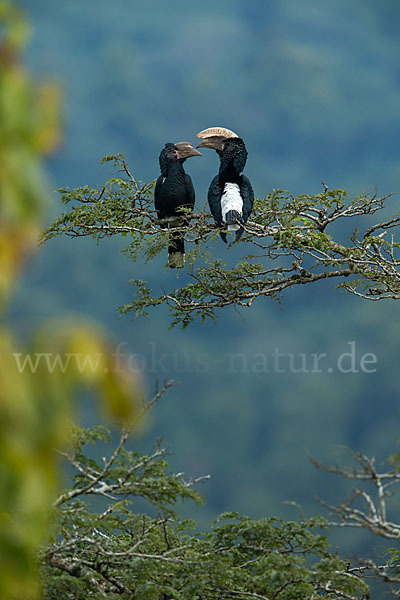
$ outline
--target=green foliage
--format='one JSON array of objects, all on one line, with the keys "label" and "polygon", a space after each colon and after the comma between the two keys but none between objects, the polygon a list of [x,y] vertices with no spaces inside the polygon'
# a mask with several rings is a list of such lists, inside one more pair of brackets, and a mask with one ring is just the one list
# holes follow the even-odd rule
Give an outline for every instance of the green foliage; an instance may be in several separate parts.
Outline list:
[{"label": "green foliage", "polygon": [[[66,425],[70,416],[72,398],[81,385],[99,388],[106,414],[112,414],[119,423],[136,421],[140,410],[141,394],[131,375],[121,372],[118,376],[110,367],[112,358],[109,346],[99,328],[75,322],[54,321],[39,329],[29,348],[20,349],[12,333],[4,325],[0,330],[0,460],[1,466],[0,489],[0,596],[2,600],[36,599],[39,595],[37,576],[37,549],[47,537],[52,503],[58,484],[58,462],[53,448],[62,446],[66,440]],[[47,197],[42,161],[59,143],[59,92],[56,86],[49,84],[37,85],[21,65],[20,54],[27,40],[30,24],[13,2],[0,0],[0,311],[3,317],[21,267],[37,246],[38,226]],[[90,369],[88,365],[80,370],[77,362],[64,369],[60,363],[69,351],[90,360],[95,356],[100,357],[98,368]],[[51,367],[46,359],[54,362]]]},{"label": "green foliage", "polygon": [[[255,520],[233,513],[223,514],[206,534],[196,531],[195,524],[181,519],[176,510],[177,501],[189,498],[201,503],[202,498],[182,476],[171,472],[165,459],[166,449],[158,445],[148,457],[123,449],[128,437],[123,437],[109,458],[103,458],[102,465],[85,454],[85,444],[110,441],[107,431],[102,428],[93,428],[88,430],[76,429],[70,451],[65,456],[76,472],[73,488],[62,493],[57,502],[57,518],[53,541],[42,553],[45,600],[68,599],[133,597],[149,600],[167,597],[185,600],[196,598],[212,599],[257,598],[282,598],[286,600],[319,598],[363,598],[368,589],[361,580],[349,572],[346,563],[328,552],[326,538],[319,531],[326,526],[321,518],[287,522],[274,518]],[[144,498],[153,508],[144,513],[137,512],[137,498]],[[102,503],[90,501],[90,496],[102,497]]]},{"label": "green foliage", "polygon": [[54,84],[46,83],[37,86],[19,63],[19,57],[27,42],[30,26],[25,16],[11,1],[1,0],[0,5],[0,102],[1,109],[0,128],[0,162],[2,166],[0,181],[0,215],[3,221],[23,223],[28,226],[35,221],[43,208],[46,192],[44,176],[42,169],[42,157],[51,153],[60,140],[59,123],[59,89]]},{"label": "green foliage", "polygon": [[[56,470],[52,448],[64,439],[59,425],[66,411],[62,399],[58,406],[45,403],[51,395],[50,388],[38,390],[28,375],[19,373],[14,359],[15,341],[10,331],[3,325],[0,331],[0,460],[1,466],[0,489],[0,597],[4,600],[34,599],[38,595],[36,553],[39,545],[45,537],[49,520],[49,507],[56,485]],[[53,149],[59,138],[58,123],[58,91],[54,86],[47,84],[38,86],[20,64],[20,54],[27,40],[30,27],[25,17],[12,1],[0,0],[0,311],[3,316],[21,266],[36,244],[38,225],[46,194],[41,159]]]},{"label": "green foliage", "polygon": [[20,63],[20,56],[28,38],[30,25],[24,14],[9,0],[0,0],[0,7],[0,217],[0,310],[9,298],[15,277],[24,258],[35,247],[38,233],[38,223],[46,201],[46,188],[42,165],[43,156],[50,154],[59,141],[59,91],[57,87],[49,83],[36,84]]},{"label": "green foliage", "polygon": [[[132,303],[120,307],[121,314],[147,315],[148,308],[166,304],[171,311],[171,326],[179,324],[184,328],[199,317],[203,323],[208,319],[215,320],[218,309],[230,306],[250,307],[258,297],[268,297],[279,301],[284,291],[293,287],[332,278],[338,279],[338,287],[369,299],[400,298],[400,285],[398,244],[393,234],[389,240],[384,237],[389,229],[395,233],[400,221],[400,216],[394,215],[390,220],[374,224],[360,233],[358,229],[358,220],[383,210],[385,198],[362,196],[348,201],[345,190],[329,190],[324,183],[324,191],[318,194],[295,197],[281,190],[274,190],[265,200],[257,200],[242,240],[252,245],[260,254],[240,260],[233,267],[212,256],[215,247],[216,229],[211,217],[205,210],[186,215],[187,225],[168,229],[184,233],[187,243],[195,248],[190,254],[188,278],[178,289],[165,289],[162,295],[154,295],[146,283],[137,279],[130,282],[137,287]],[[168,234],[158,220],[151,199],[152,186],[138,184],[131,173],[123,155],[107,156],[104,160],[114,162],[125,177],[109,179],[101,190],[86,186],[73,191],[61,190],[63,203],[69,204],[73,199],[77,203],[43,233],[44,242],[57,235],[92,236],[97,239],[107,236],[128,234],[132,240],[124,252],[136,261],[140,252],[149,261],[165,250],[168,243]],[[345,224],[342,235],[335,240],[336,224]],[[347,223],[351,220],[356,226],[349,235]]]},{"label": "green foliage", "polygon": [[86,429],[79,428],[75,426],[72,433],[71,450],[65,455],[74,468],[80,467],[75,477],[73,487],[62,494],[56,504],[60,506],[73,495],[74,498],[76,489],[80,490],[79,495],[94,492],[92,487],[86,489],[93,473],[103,473],[101,479],[102,485],[116,495],[124,497],[130,495],[141,497],[168,515],[175,515],[170,506],[177,502],[178,498],[183,499],[189,498],[199,503],[203,501],[202,497],[183,481],[182,476],[174,476],[170,474],[168,464],[163,458],[168,452],[158,444],[151,456],[145,457],[137,453],[126,450],[124,446],[128,437],[127,433],[123,436],[121,445],[112,456],[112,460],[106,469],[85,453],[85,446],[89,443],[93,445],[101,441],[107,444],[111,442],[110,431],[103,427],[97,427]]}]

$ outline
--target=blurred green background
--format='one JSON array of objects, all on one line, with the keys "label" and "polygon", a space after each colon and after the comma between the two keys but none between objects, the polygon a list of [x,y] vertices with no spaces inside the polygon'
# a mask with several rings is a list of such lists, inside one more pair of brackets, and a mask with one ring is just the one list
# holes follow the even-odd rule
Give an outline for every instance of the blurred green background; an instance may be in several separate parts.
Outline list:
[{"label": "blurred green background", "polygon": [[[394,195],[387,201],[388,211],[397,211],[400,179],[400,35],[400,3],[396,0],[351,0],[268,0],[204,0],[200,3],[126,0],[21,0],[20,4],[31,20],[33,37],[23,60],[38,79],[52,79],[60,83],[64,96],[64,136],[55,155],[48,160],[49,191],[62,186],[99,185],[112,174],[111,166],[98,166],[105,154],[124,152],[137,179],[150,182],[158,176],[158,154],[166,141],[194,140],[197,131],[215,124],[231,128],[245,139],[249,154],[246,171],[259,198],[276,188],[285,188],[295,194],[320,192],[322,179],[331,187],[347,188],[353,195],[366,192]],[[396,302],[368,303],[336,291],[331,282],[287,293],[281,306],[268,300],[257,302],[250,311],[225,310],[215,326],[197,324],[185,330],[168,331],[169,319],[164,310],[152,312],[150,320],[118,320],[116,308],[131,298],[130,278],[148,279],[158,290],[167,279],[179,285],[179,275],[166,273],[162,259],[150,264],[132,263],[120,253],[124,240],[106,240],[98,246],[91,240],[53,240],[31,256],[8,316],[23,341],[49,316],[88,315],[112,332],[116,344],[126,342],[120,352],[140,354],[136,364],[143,366],[148,392],[152,391],[156,378],[173,378],[182,382],[154,411],[147,429],[138,443],[146,449],[156,436],[162,436],[173,452],[171,464],[191,477],[211,473],[212,477],[203,489],[208,504],[196,515],[203,527],[222,510],[235,510],[255,517],[276,514],[293,517],[295,512],[283,502],[290,499],[303,505],[307,513],[321,511],[314,494],[334,501],[347,492],[338,480],[317,472],[307,461],[308,454],[331,463],[339,459],[341,444],[374,455],[380,460],[398,449],[400,316]],[[299,354],[326,353],[329,367],[355,341],[357,360],[366,352],[377,356],[376,373],[307,372],[303,373],[276,372],[271,362],[270,372],[252,373],[256,355],[294,354],[297,367]],[[215,153],[205,151],[203,158],[186,163],[196,187],[198,206],[204,206],[209,182],[218,169]],[[47,222],[61,212],[58,193],[52,191]],[[230,368],[230,354],[240,354],[249,368]],[[82,421],[93,424],[97,422],[88,407],[82,407]],[[214,250],[224,259],[228,250],[220,243]]]}]

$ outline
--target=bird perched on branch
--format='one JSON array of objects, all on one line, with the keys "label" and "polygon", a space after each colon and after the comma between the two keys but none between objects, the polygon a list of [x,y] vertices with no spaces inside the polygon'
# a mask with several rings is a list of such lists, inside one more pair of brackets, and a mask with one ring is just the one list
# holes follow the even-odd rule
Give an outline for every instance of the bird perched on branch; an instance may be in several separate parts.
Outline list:
[{"label": "bird perched on branch", "polygon": [[[191,177],[184,172],[183,164],[186,159],[193,156],[202,156],[189,142],[180,142],[175,144],[167,143],[161,152],[159,158],[161,173],[157,180],[154,193],[154,202],[158,217],[162,222],[163,227],[182,227],[185,223],[185,209],[193,209],[195,202],[195,192]],[[183,268],[185,260],[184,234],[180,232],[173,232],[170,236],[168,250],[168,267],[173,268]]]},{"label": "bird perched on branch", "polygon": [[[248,178],[242,174],[247,158],[247,151],[243,140],[235,133],[228,129],[220,127],[212,127],[199,132],[196,136],[202,139],[197,148],[204,147],[216,150],[220,158],[220,166],[218,175],[211,182],[208,193],[208,200],[211,212],[217,225],[229,232],[236,232],[236,242],[240,238],[243,232],[243,227],[246,223],[252,210],[254,199],[254,191]],[[227,242],[226,233],[220,230],[220,235],[224,242]]]}]

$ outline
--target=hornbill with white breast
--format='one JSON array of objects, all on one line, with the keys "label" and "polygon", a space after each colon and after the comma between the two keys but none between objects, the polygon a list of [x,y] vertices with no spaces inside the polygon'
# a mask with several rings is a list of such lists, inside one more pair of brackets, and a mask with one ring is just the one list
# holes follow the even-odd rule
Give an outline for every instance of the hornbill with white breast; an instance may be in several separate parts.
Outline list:
[{"label": "hornbill with white breast", "polygon": [[[236,241],[238,241],[244,231],[241,225],[245,225],[252,210],[254,199],[254,191],[248,178],[242,174],[247,158],[247,151],[243,140],[232,131],[221,127],[214,127],[203,130],[196,135],[203,140],[197,147],[204,147],[216,150],[220,158],[220,165],[219,172],[211,182],[208,193],[208,200],[211,212],[217,225],[229,232],[236,232]],[[220,231],[220,235],[224,242],[227,242],[225,231]]]},{"label": "hornbill with white breast", "polygon": [[[186,159],[193,156],[202,156],[189,142],[180,142],[178,143],[167,143],[161,152],[159,158],[161,173],[156,182],[154,194],[154,202],[158,217],[162,222],[163,228],[184,226],[184,209],[193,209],[195,202],[195,193],[191,177],[184,172],[183,164]],[[182,232],[175,232],[170,235],[168,250],[168,267],[173,268],[183,268],[185,259],[184,236]]]}]

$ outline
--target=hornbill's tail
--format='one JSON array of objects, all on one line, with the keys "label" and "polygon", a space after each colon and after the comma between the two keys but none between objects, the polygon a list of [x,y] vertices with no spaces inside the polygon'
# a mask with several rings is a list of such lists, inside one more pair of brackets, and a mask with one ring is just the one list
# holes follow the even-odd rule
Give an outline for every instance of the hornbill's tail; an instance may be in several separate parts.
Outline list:
[{"label": "hornbill's tail", "polygon": [[237,230],[236,235],[235,241],[237,242],[241,237],[244,231],[243,227],[241,227]]},{"label": "hornbill's tail", "polygon": [[[229,210],[225,215],[226,231],[232,233],[236,232],[235,241],[238,241],[243,233],[243,228],[240,223],[242,223],[242,217],[241,213],[235,210]],[[220,231],[220,235],[222,240],[227,244],[226,232]]]},{"label": "hornbill's tail", "polygon": [[230,210],[226,213],[225,218],[226,223],[228,232],[234,232],[239,230],[240,228],[239,222],[241,219],[241,215],[238,211],[234,210]]},{"label": "hornbill's tail", "polygon": [[185,261],[185,255],[184,238],[181,233],[171,233],[170,237],[168,249],[168,266],[171,268],[183,268]]},{"label": "hornbill's tail", "polygon": [[[236,232],[235,240],[237,243],[241,237],[244,231],[243,227],[239,227]],[[220,231],[220,236],[222,240],[226,243],[228,243],[227,238],[226,232],[224,231]]]}]

